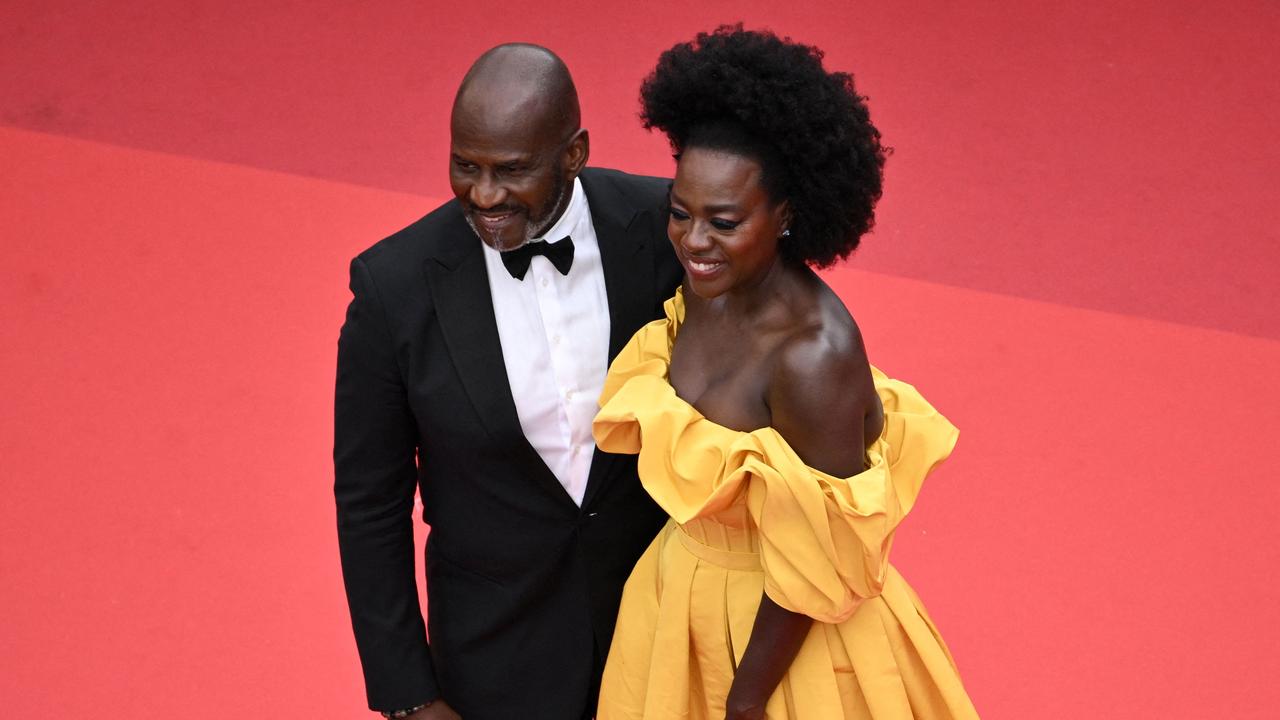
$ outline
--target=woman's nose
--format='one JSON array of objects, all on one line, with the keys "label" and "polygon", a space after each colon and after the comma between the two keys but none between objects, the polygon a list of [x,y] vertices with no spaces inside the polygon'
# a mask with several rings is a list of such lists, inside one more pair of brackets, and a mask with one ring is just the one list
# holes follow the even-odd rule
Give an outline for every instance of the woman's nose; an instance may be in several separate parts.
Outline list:
[{"label": "woman's nose", "polygon": [[704,223],[693,222],[689,230],[681,240],[682,246],[688,251],[692,253],[704,252],[712,248],[715,243],[711,240],[709,227]]}]

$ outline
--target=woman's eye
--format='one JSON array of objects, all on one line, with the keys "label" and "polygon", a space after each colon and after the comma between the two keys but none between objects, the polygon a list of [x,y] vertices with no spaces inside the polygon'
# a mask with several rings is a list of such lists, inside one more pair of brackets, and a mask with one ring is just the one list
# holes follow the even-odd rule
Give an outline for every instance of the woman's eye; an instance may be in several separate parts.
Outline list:
[{"label": "woman's eye", "polygon": [[726,220],[717,218],[713,218],[710,222],[711,225],[718,230],[725,231],[730,231],[736,228],[739,224],[739,222]]},{"label": "woman's eye", "polygon": [[680,221],[684,221],[689,219],[689,215],[682,211],[675,208],[670,208],[670,216],[675,220]]}]

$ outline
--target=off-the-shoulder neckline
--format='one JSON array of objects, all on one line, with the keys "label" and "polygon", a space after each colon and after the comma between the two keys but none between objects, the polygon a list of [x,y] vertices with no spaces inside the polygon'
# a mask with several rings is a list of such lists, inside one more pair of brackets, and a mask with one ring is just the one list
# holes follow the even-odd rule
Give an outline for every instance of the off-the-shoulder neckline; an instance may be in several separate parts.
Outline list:
[{"label": "off-the-shoulder neckline", "polygon": [[[804,462],[794,448],[778,430],[769,424],[750,431],[737,430],[716,422],[708,418],[692,403],[680,396],[670,379],[670,368],[675,339],[684,318],[683,288],[677,288],[675,293],[664,305],[664,311],[669,304],[674,312],[668,311],[665,317],[658,321],[665,323],[666,351],[660,359],[662,372],[658,377],[669,390],[671,399],[688,410],[695,418],[708,424],[720,431],[739,437],[765,434],[773,437],[795,461],[813,473],[833,479],[838,477],[813,467]],[[866,452],[879,454],[878,445],[882,442],[889,423],[887,422],[879,440]]]}]

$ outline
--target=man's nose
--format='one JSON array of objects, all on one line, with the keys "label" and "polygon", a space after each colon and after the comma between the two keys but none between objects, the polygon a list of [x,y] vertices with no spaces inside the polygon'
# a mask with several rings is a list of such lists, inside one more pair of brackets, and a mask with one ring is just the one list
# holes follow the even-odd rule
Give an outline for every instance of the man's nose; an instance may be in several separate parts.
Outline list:
[{"label": "man's nose", "polygon": [[472,186],[469,195],[470,202],[473,206],[483,209],[491,208],[500,205],[506,198],[507,193],[504,187],[494,179],[490,173],[483,173]]}]

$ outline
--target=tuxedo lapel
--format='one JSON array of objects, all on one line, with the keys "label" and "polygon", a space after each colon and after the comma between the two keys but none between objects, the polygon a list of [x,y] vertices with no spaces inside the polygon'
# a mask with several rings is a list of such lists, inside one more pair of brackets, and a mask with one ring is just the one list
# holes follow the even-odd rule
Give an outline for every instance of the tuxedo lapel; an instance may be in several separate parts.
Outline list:
[{"label": "tuxedo lapel", "polygon": [[[635,330],[649,320],[648,314],[653,300],[654,272],[653,249],[645,232],[629,232],[636,213],[634,206],[613,187],[597,181],[588,169],[581,177],[590,208],[601,256],[609,307],[610,331],[608,358],[610,363],[630,339]],[[603,452],[597,447],[594,454],[582,505],[585,509],[599,490],[617,458]]]},{"label": "tuxedo lapel", "polygon": [[481,243],[459,214],[456,225],[435,237],[424,267],[438,322],[445,340],[446,348],[463,387],[486,430],[497,443],[513,447],[531,475],[548,491],[572,505],[572,500],[558,480],[529,443],[522,430],[506,372]]},{"label": "tuxedo lapel", "polygon": [[637,211],[613,188],[607,188],[595,182],[590,174],[583,173],[583,185],[587,195],[600,249],[609,306],[610,326],[609,356],[610,362],[630,339],[635,330],[648,320],[648,312],[651,306],[654,281],[653,250],[645,233],[628,232]]},{"label": "tuxedo lapel", "polygon": [[522,434],[506,374],[482,252],[478,239],[468,243],[464,236],[455,236],[438,243],[437,252],[426,261],[425,268],[437,318],[450,356],[466,392],[488,432],[497,440],[505,441]]}]

